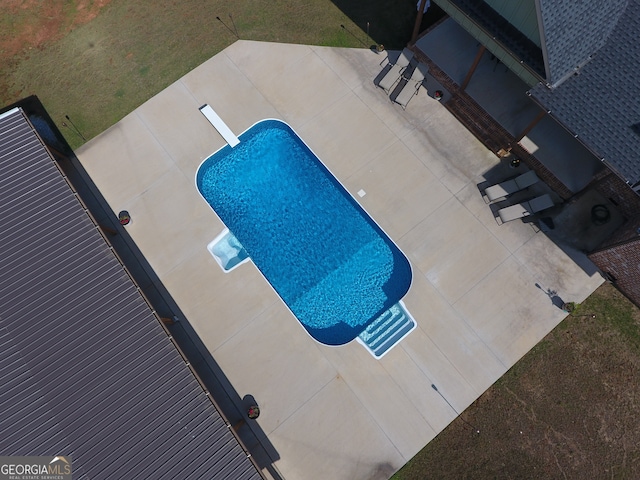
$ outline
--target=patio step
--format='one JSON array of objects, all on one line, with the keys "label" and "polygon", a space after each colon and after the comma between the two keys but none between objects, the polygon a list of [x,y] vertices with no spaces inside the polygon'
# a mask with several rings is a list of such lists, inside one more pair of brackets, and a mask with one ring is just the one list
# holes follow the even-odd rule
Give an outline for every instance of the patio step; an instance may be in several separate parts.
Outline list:
[{"label": "patio step", "polygon": [[381,358],[384,355],[394,346],[398,343],[416,327],[416,323],[401,303],[394,305],[375,320],[357,337],[358,341],[365,346],[370,353],[377,359]]}]

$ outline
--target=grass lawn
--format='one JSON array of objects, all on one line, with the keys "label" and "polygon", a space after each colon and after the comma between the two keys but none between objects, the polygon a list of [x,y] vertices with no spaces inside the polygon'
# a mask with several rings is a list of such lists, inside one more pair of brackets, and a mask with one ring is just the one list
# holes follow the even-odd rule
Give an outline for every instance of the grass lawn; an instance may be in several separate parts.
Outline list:
[{"label": "grass lawn", "polygon": [[382,43],[388,48],[402,48],[410,38],[415,18],[415,3],[411,0],[402,2],[327,0],[188,0],[155,2],[148,0],[103,0],[97,2],[52,0],[48,2],[25,2],[2,15],[0,22],[0,60],[3,66],[0,76],[0,103],[6,105],[32,94],[37,94],[73,148],[83,143],[80,136],[62,126],[66,114],[87,139],[100,133],[167,86],[235,41],[237,32],[240,39],[334,46],[367,48],[375,43]]},{"label": "grass lawn", "polygon": [[640,408],[640,311],[609,284],[605,284],[590,296],[572,315],[566,319],[396,474],[393,480],[426,479],[636,479],[640,478],[640,429],[638,425]]}]

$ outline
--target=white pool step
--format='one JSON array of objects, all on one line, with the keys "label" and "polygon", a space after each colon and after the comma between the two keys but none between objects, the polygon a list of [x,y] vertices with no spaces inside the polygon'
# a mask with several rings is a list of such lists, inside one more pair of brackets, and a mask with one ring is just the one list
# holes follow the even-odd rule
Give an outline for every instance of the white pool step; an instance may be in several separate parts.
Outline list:
[{"label": "white pool step", "polygon": [[399,302],[386,311],[370,324],[357,338],[358,342],[365,346],[370,353],[377,359],[381,358],[413,330],[416,326],[416,322],[401,302]]},{"label": "white pool step", "polygon": [[203,105],[205,106],[199,107],[201,112],[220,134],[228,144],[232,147],[234,147],[240,143],[238,138],[231,130],[226,124],[208,104]]},{"label": "white pool step", "polygon": [[218,236],[207,245],[207,249],[225,273],[227,273],[244,263],[250,261],[250,257],[244,248],[233,234],[226,227]]}]

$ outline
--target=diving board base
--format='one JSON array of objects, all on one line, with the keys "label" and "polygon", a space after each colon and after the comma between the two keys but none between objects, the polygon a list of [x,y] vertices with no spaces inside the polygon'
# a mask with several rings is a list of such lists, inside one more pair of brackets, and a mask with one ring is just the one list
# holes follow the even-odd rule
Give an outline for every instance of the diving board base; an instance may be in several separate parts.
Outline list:
[{"label": "diving board base", "polygon": [[240,143],[239,139],[237,137],[226,124],[208,104],[203,105],[205,106],[199,107],[201,112],[231,147],[234,147]]}]

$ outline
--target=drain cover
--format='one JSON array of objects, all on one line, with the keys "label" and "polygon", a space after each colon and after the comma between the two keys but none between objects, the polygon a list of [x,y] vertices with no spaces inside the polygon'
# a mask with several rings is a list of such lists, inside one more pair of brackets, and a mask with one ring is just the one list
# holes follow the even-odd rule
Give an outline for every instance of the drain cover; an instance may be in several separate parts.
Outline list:
[{"label": "drain cover", "polygon": [[591,218],[592,222],[596,225],[602,225],[606,223],[610,220],[611,215],[609,210],[607,206],[602,204],[599,204],[592,207],[591,212]]}]

